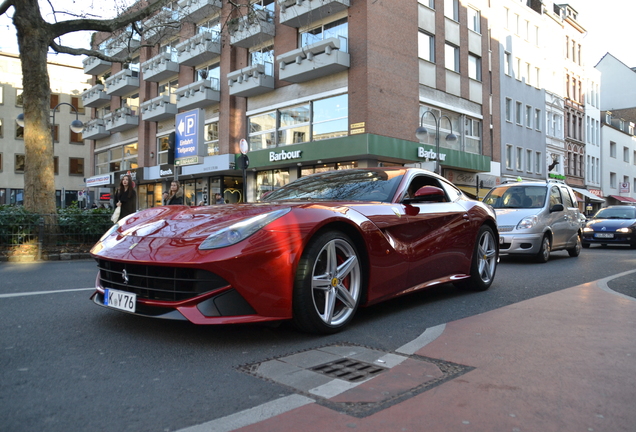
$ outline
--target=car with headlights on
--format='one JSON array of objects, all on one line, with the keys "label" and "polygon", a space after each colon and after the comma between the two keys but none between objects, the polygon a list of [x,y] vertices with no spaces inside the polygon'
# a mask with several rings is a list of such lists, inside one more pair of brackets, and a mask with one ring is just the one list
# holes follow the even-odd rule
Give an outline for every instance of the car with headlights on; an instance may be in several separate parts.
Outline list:
[{"label": "car with headlights on", "polygon": [[581,219],[575,195],[572,189],[563,182],[547,181],[511,181],[492,188],[482,201],[495,209],[500,237],[500,256],[527,256],[542,264],[549,260],[551,252],[566,249],[571,257],[577,257],[581,250]]},{"label": "car with headlights on", "polygon": [[155,207],[134,213],[116,223],[90,251],[97,263],[96,290],[91,297],[96,305],[141,316],[188,321],[195,324],[251,323],[290,320],[302,331],[325,334],[340,331],[351,321],[358,307],[371,305],[418,290],[450,283],[464,289],[479,291],[488,289],[494,280],[498,258],[498,235],[494,212],[490,207],[470,198],[444,178],[424,169],[398,168],[363,168],[330,171],[302,177],[272,192],[262,202],[193,207],[178,205]]},{"label": "car with headlights on", "polygon": [[636,249],[636,206],[620,205],[616,206],[609,206],[601,209],[588,221],[583,229],[583,247],[589,248],[591,244],[599,244],[603,246],[618,244],[628,244],[632,249]]}]

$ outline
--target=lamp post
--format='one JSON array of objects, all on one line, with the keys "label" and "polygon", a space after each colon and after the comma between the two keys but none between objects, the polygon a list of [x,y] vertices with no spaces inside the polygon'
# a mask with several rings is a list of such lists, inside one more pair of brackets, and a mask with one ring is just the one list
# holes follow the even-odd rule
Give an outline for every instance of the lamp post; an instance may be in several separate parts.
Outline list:
[{"label": "lamp post", "polygon": [[[72,104],[65,102],[61,102],[53,108],[51,132],[52,133],[53,143],[55,139],[55,113],[58,107],[63,105],[67,105],[71,107],[76,116],[75,120],[71,122],[70,127],[71,131],[75,133],[82,133],[84,126],[83,122],[79,120],[79,114],[76,108]],[[16,122],[20,127],[24,127],[24,113],[19,113],[16,119]]]},{"label": "lamp post", "polygon": [[446,115],[442,115],[438,118],[433,111],[428,109],[421,115],[420,127],[417,128],[415,134],[419,141],[421,141],[428,135],[428,131],[423,125],[424,117],[427,113],[432,115],[434,119],[435,125],[435,141],[436,153],[435,160],[436,158],[435,173],[442,175],[441,174],[441,167],[439,155],[440,149],[440,127],[442,118],[446,118],[449,123],[451,132],[446,136],[446,140],[452,142],[457,140],[457,136],[453,134],[452,129],[452,122],[450,118]]}]

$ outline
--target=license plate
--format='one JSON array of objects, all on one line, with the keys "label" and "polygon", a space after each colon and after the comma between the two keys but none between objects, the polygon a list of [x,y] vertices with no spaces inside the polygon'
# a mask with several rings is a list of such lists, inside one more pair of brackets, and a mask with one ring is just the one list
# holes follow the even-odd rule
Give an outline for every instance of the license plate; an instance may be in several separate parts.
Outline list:
[{"label": "license plate", "polygon": [[105,289],[104,300],[104,305],[113,308],[125,311],[134,313],[136,308],[136,294],[112,289]]},{"label": "license plate", "polygon": [[596,233],[595,236],[595,238],[614,238],[614,234],[612,233]]}]

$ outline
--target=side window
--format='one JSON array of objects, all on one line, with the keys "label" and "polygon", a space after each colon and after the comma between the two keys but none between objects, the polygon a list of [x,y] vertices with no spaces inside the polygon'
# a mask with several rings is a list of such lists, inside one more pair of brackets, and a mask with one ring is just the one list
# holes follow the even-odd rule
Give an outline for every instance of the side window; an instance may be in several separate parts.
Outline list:
[{"label": "side window", "polygon": [[462,194],[462,192],[450,183],[442,182],[443,189],[445,190],[450,202],[453,202],[459,198]]},{"label": "side window", "polygon": [[417,190],[424,186],[433,186],[438,187],[443,189],[442,186],[438,180],[434,178],[420,175],[413,178],[407,190],[407,192],[404,198],[414,198]]},{"label": "side window", "polygon": [[560,192],[558,187],[554,185],[551,189],[550,194],[550,207],[554,206],[556,204],[563,204]]},{"label": "side window", "polygon": [[567,189],[562,187],[562,189],[561,187],[564,204],[564,206],[569,207],[575,207],[574,203],[573,203],[571,195]]}]

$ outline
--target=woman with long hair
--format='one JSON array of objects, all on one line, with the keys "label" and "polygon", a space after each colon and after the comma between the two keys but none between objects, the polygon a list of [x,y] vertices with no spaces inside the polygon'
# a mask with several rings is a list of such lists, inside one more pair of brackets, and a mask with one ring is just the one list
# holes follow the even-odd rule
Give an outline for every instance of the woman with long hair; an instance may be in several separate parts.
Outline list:
[{"label": "woman with long hair", "polygon": [[119,220],[130,214],[134,213],[137,209],[136,201],[136,194],[134,182],[129,174],[126,174],[121,177],[119,188],[115,191],[115,206],[120,208],[120,213]]},{"label": "woman with long hair", "polygon": [[166,201],[166,205],[183,205],[183,193],[180,187],[180,183],[175,180],[171,182],[168,199]]}]

